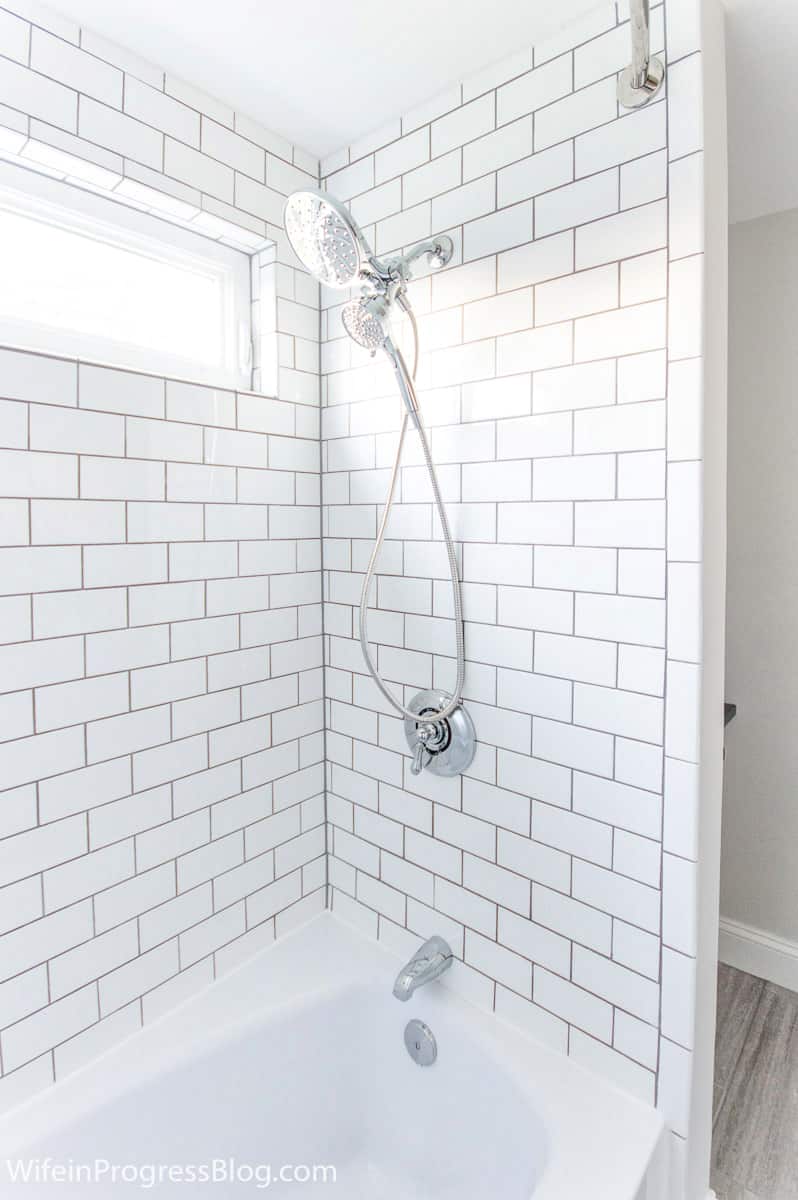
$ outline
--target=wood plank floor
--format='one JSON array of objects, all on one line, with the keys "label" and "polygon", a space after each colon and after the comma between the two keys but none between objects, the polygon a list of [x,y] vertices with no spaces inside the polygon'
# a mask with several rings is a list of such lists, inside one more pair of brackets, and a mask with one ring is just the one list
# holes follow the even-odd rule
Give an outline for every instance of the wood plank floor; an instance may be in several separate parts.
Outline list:
[{"label": "wood plank floor", "polygon": [[718,979],[718,1011],[713,1128],[712,1184],[720,1200],[798,1200],[798,994],[720,964]]}]

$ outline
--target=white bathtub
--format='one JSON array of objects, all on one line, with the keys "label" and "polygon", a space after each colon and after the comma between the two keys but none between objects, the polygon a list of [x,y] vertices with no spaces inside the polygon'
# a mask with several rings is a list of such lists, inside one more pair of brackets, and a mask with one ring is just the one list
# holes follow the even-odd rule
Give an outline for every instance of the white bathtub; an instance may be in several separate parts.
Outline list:
[{"label": "white bathtub", "polygon": [[[187,1003],[0,1122],[0,1194],[27,1198],[158,1194],[227,1197],[306,1194],[337,1200],[575,1200],[667,1200],[660,1176],[663,1127],[659,1115],[492,1017],[474,1009],[438,983],[423,987],[404,1005],[390,994],[400,960],[324,913]],[[405,1050],[402,1031],[412,1016],[425,1020],[438,1040],[438,1060],[429,1069],[416,1066]],[[202,1182],[200,1168],[215,1161],[216,1182]],[[12,1184],[10,1170],[29,1170],[29,1182]],[[60,1165],[67,1181],[52,1182],[54,1164]],[[160,1166],[163,1182],[146,1189]]]}]

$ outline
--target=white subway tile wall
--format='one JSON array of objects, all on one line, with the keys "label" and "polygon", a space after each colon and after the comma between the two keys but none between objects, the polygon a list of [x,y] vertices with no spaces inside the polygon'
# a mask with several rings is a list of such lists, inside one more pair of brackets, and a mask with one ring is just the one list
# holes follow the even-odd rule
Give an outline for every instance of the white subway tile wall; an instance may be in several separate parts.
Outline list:
[{"label": "white subway tile wall", "polygon": [[[356,605],[396,442],[399,411],[388,366],[361,353],[341,331],[341,293],[321,292],[299,268],[279,225],[284,195],[316,178],[318,163],[239,113],[56,15],[21,13],[0,56],[0,112],[17,150],[27,136],[119,177],[118,194],[176,217],[196,207],[215,237],[234,226],[276,244],[276,301],[259,316],[280,342],[278,400],[0,351],[1,612],[3,711],[0,924],[8,982],[0,989],[2,1100],[12,1104],[174,1004],[320,906],[324,881],[324,762],[331,907],[396,949],[437,931],[450,939],[459,961],[450,981],[464,995],[666,1110],[678,1141],[686,1131],[685,1086],[692,1043],[700,622],[702,155],[701,49],[691,0],[652,7],[652,48],[669,56],[668,94],[638,113],[617,108],[614,75],[629,60],[628,4],[605,3],[553,39],[479,73],[321,163],[326,188],[350,205],[379,254],[445,231],[456,243],[452,266],[411,286],[422,334],[420,395],[460,555],[466,614],[467,700],[478,731],[478,755],[462,780],[410,776],[400,722],[367,677],[357,641]],[[371,627],[381,669],[406,700],[421,686],[451,687],[453,635],[446,562],[420,455],[410,439],[373,601]],[[320,597],[318,372],[321,376],[324,602]]]},{"label": "white subway tile wall", "polygon": [[[401,722],[368,678],[357,644],[357,604],[396,439],[397,413],[389,372],[344,337],[338,293],[322,292],[322,408],[330,881],[333,911],[395,945],[397,925],[420,937],[442,933],[462,962],[456,981],[481,1003],[654,1103],[659,1075],[690,1050],[694,839],[690,834],[697,741],[700,585],[700,331],[693,318],[701,276],[700,50],[681,4],[668,14],[668,35],[680,48],[669,69],[680,85],[638,113],[617,108],[614,76],[630,56],[628,15],[609,3],[553,42],[483,72],[388,130],[321,163],[325,187],[349,203],[378,252],[399,249],[418,237],[448,232],[457,257],[446,271],[410,285],[421,328],[420,397],[454,528],[464,579],[467,703],[477,729],[478,755],[462,780],[410,775]],[[454,637],[446,563],[417,446],[410,437],[372,603],[371,633],[381,670],[405,702],[420,688],[452,686]],[[652,8],[652,48],[666,47],[662,4]],[[658,1093],[670,1117],[676,1089],[665,1082]]]},{"label": "white subway tile wall", "polygon": [[[11,410],[6,491],[27,491],[26,517],[3,537],[3,644],[0,648],[0,913],[0,1047],[3,1069],[0,1098],[17,1095],[17,1072],[30,1072],[37,1086],[180,998],[179,973],[203,963],[186,987],[201,986],[234,960],[236,943],[255,948],[273,937],[282,912],[295,905],[306,915],[325,906],[325,850],[319,509],[295,503],[318,487],[318,441],[302,436],[301,405],[247,394],[225,394],[225,430],[205,423],[219,393],[203,387],[183,384],[125,372],[98,368],[6,351],[0,389],[13,395],[15,377],[43,378],[41,394],[4,402]],[[259,406],[280,437],[235,429],[251,425]],[[127,405],[136,413],[144,396],[152,416],[120,415]],[[254,501],[240,503],[241,476],[247,480]],[[174,400],[184,421],[167,418]]]},{"label": "white subway tile wall", "polygon": [[279,376],[262,380],[256,342],[255,382],[273,384],[275,396],[231,391],[7,349],[0,349],[0,1107],[5,1108],[71,1071],[324,906],[326,875],[323,743],[318,407],[318,288],[299,267],[280,228],[284,195],[293,187],[316,183],[319,164],[254,123],[45,9],[25,3],[18,18],[3,11],[0,64],[0,124],[16,132],[13,150],[108,193],[249,248],[274,243],[253,280],[255,317],[273,281],[277,298],[259,320],[280,338]]}]

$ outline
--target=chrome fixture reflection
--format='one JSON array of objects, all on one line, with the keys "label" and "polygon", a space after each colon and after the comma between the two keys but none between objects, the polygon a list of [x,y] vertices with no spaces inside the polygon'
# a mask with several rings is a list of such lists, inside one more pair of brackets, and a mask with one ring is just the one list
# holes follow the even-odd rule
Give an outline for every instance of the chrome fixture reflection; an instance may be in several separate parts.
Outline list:
[{"label": "chrome fixture reflection", "polygon": [[[428,726],[436,729],[435,745],[451,740],[445,724],[459,712],[465,673],[462,597],[455,549],[415,391],[419,344],[417,324],[407,293],[413,265],[425,258],[431,267],[445,267],[453,256],[453,242],[445,235],[419,243],[407,253],[384,260],[376,258],[347,208],[320,190],[303,190],[290,195],[285,205],[285,229],[292,246],[303,265],[321,282],[333,288],[345,289],[360,283],[361,295],[344,306],[341,317],[347,334],[359,345],[374,354],[383,351],[391,363],[405,408],[385,506],[364,580],[359,611],[359,631],[361,647],[368,670],[383,695],[413,729],[424,728],[418,739],[433,748]],[[418,710],[407,706],[385,685],[371,656],[367,628],[370,593],[393,502],[408,420],[417,430],[441,525],[453,592],[453,607],[456,648],[456,679],[452,696],[437,692],[438,704],[420,720]],[[410,370],[391,330],[391,314],[395,307],[408,317],[413,337],[413,366]],[[434,754],[416,755],[413,769],[416,773],[435,760]],[[458,727],[474,732],[470,721],[458,721]],[[471,762],[473,747],[469,755],[459,755],[463,761]]]},{"label": "chrome fixture reflection", "polygon": [[628,108],[636,108],[645,105],[658,94],[665,77],[665,67],[660,59],[650,55],[650,23],[649,0],[630,0],[630,22],[632,41],[632,64],[623,70],[618,77],[617,96],[621,106]]},{"label": "chrome fixture reflection", "polygon": [[436,979],[451,967],[453,959],[452,950],[448,944],[442,937],[435,935],[425,942],[398,974],[393,989],[393,996],[402,1001],[407,1001],[418,988]]}]

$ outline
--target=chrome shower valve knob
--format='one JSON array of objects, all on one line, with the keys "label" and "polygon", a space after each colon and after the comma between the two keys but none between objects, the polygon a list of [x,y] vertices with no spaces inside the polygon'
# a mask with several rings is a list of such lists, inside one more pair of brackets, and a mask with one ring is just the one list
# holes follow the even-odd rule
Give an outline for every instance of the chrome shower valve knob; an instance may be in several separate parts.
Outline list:
[{"label": "chrome shower valve knob", "polygon": [[462,773],[472,762],[476,747],[475,731],[470,718],[464,708],[459,704],[443,721],[432,718],[444,710],[451,698],[441,691],[429,690],[418,694],[410,701],[409,708],[414,714],[418,714],[417,719],[405,718],[405,733],[413,758],[410,770],[413,775],[419,775],[424,768],[437,776],[447,777]]},{"label": "chrome shower valve knob", "polygon": [[410,769],[413,775],[419,775],[423,768],[428,765],[433,755],[444,749],[448,739],[447,722],[436,723],[425,721],[416,724],[416,734],[417,740],[414,751],[413,762]]}]

